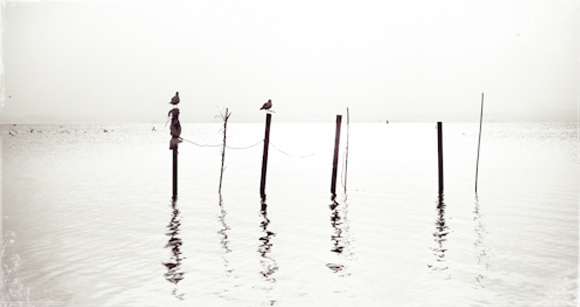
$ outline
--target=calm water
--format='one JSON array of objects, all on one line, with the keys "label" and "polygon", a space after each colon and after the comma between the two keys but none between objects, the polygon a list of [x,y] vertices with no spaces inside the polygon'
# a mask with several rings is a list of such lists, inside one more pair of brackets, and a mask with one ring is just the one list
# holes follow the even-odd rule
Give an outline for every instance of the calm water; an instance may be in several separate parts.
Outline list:
[{"label": "calm water", "polygon": [[[437,145],[435,124],[351,124],[347,176],[341,171],[339,193],[335,202],[329,196],[335,124],[282,124],[273,119],[265,204],[258,198],[263,144],[241,150],[263,139],[263,124],[229,124],[223,190],[218,194],[221,160],[220,147],[200,147],[184,141],[179,148],[179,200],[171,200],[171,158],[168,127],[148,125],[2,125],[2,302],[18,306],[234,306],[576,306],[578,281],[578,215],[580,170],[577,124],[484,124],[479,174],[479,194],[473,193],[479,124],[444,124],[445,193],[441,199],[437,193]],[[220,124],[185,125],[181,136],[202,145],[221,144]],[[343,126],[342,154],[347,132]]]}]

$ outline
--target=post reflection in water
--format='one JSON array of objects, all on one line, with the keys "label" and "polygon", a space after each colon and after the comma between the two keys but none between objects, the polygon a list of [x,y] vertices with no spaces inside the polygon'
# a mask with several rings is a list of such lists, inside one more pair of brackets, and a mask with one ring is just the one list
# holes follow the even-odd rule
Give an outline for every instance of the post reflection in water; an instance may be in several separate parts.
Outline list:
[{"label": "post reflection in water", "polygon": [[[333,194],[332,200],[332,204],[328,205],[331,211],[330,218],[331,225],[334,232],[331,236],[331,252],[335,253],[342,261],[350,259],[352,256],[352,252],[350,248],[349,224],[347,216],[348,210],[348,205],[347,198],[345,195],[344,203],[341,207]],[[340,276],[348,276],[351,274],[345,274],[346,267],[344,263],[327,263],[327,267],[335,273],[341,273]]]},{"label": "post reflection in water", "polygon": [[476,289],[481,289],[485,288],[485,280],[486,276],[485,274],[489,269],[488,257],[488,253],[489,249],[485,246],[485,237],[487,236],[487,232],[484,225],[482,220],[483,216],[480,210],[480,205],[478,197],[476,193],[475,200],[474,219],[475,225],[475,239],[474,246],[476,254],[479,271],[476,277]]},{"label": "post reflection in water", "polygon": [[449,227],[446,223],[445,214],[445,208],[444,197],[443,193],[439,193],[438,197],[437,206],[437,217],[435,223],[435,231],[433,234],[435,246],[431,248],[432,252],[435,257],[435,264],[427,266],[434,271],[441,272],[446,271],[448,267],[446,260],[446,254],[447,250],[445,244],[447,240],[447,236],[450,232]]},{"label": "post reflection in water", "polygon": [[271,240],[276,234],[268,229],[270,222],[267,215],[267,205],[263,199],[261,203],[261,208],[260,212],[263,219],[260,223],[261,228],[263,233],[263,236],[259,238],[260,244],[258,247],[258,251],[261,256],[261,264],[263,269],[260,272],[266,282],[273,284],[277,281],[273,276],[276,272],[278,268],[277,262],[270,256],[272,245]]},{"label": "post reflection in water", "polygon": [[223,200],[220,192],[219,199],[220,213],[219,218],[222,228],[218,232],[222,237],[221,241],[221,245],[224,251],[222,258],[224,260],[224,264],[225,270],[229,277],[233,271],[229,266],[229,262],[226,255],[232,252],[232,251],[229,245],[230,244],[228,234],[228,232],[231,228],[227,224],[225,220],[227,213],[223,205]]},{"label": "post reflection in water", "polygon": [[181,264],[183,259],[181,249],[182,241],[179,235],[180,231],[181,222],[179,214],[180,212],[177,203],[176,196],[172,200],[172,216],[170,222],[167,227],[166,235],[170,237],[165,247],[171,250],[170,260],[163,263],[167,270],[165,277],[168,281],[176,285],[176,288],[174,289],[172,294],[182,301],[183,299],[183,294],[177,294],[177,284],[184,279],[184,273],[181,268]]}]

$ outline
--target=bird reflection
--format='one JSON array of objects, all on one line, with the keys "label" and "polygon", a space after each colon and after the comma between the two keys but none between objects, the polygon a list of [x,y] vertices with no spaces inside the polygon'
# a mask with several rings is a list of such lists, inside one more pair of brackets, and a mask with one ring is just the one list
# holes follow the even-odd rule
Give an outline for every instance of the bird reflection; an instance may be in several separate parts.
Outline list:
[{"label": "bird reflection", "polygon": [[485,274],[489,269],[488,257],[488,253],[489,249],[485,246],[485,237],[487,236],[487,232],[484,225],[482,220],[483,216],[480,210],[479,198],[476,194],[475,199],[474,219],[475,225],[475,236],[476,234],[474,245],[475,248],[478,266],[480,267],[480,271],[476,277],[477,285],[476,283],[476,288],[485,288],[484,284]]},{"label": "bird reflection", "polygon": [[[180,212],[177,203],[177,199],[173,196],[172,203],[172,216],[170,222],[167,226],[167,230],[166,235],[170,237],[165,247],[171,249],[171,256],[169,261],[163,263],[167,270],[165,277],[168,281],[176,285],[182,280],[184,279],[184,273],[181,268],[181,264],[183,259],[181,249],[182,241],[179,235],[180,231],[181,222],[179,214]],[[176,289],[172,292],[178,299],[183,299],[183,295],[178,295]]]},{"label": "bird reflection", "polygon": [[[331,211],[330,219],[332,228],[333,228],[334,232],[331,236],[331,252],[335,253],[342,259],[347,259],[351,258],[352,254],[349,248],[350,247],[349,234],[349,225],[347,217],[348,208],[348,204],[345,197],[344,203],[342,206],[337,202],[335,195],[332,198],[332,203],[329,207]],[[335,273],[341,272],[345,270],[345,264],[328,263],[327,267]]]},{"label": "bird reflection", "polygon": [[446,263],[445,255],[447,251],[445,244],[447,240],[447,236],[449,233],[449,226],[447,226],[445,216],[445,206],[443,193],[439,193],[437,204],[437,217],[435,223],[435,231],[433,234],[434,240],[436,244],[431,249],[435,257],[436,263],[433,265],[427,265],[434,271],[444,271],[448,269],[448,265]]},{"label": "bird reflection", "polygon": [[271,240],[276,234],[268,229],[270,222],[267,216],[267,205],[263,199],[261,203],[261,208],[260,212],[263,219],[260,223],[260,227],[262,228],[263,236],[258,239],[261,243],[258,248],[258,251],[262,257],[261,262],[263,269],[260,273],[263,277],[265,281],[272,283],[276,283],[276,279],[271,276],[278,270],[278,266],[276,261],[270,256],[272,245]]}]

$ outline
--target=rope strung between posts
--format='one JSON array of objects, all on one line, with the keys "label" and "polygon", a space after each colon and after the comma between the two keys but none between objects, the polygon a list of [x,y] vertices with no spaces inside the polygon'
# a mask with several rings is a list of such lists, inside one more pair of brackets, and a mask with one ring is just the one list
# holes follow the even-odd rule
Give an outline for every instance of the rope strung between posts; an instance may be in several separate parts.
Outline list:
[{"label": "rope strung between posts", "polygon": [[199,147],[220,147],[223,145],[219,144],[214,145],[212,144],[199,144],[190,140],[186,139],[182,137],[179,137],[180,140],[188,142],[193,144]]},{"label": "rope strung between posts", "polygon": [[226,145],[226,148],[237,150],[243,150],[252,148],[262,143],[263,141],[261,140],[256,143],[255,144],[244,147],[232,147],[228,145]]},{"label": "rope strung between posts", "polygon": [[[181,140],[184,141],[191,143],[199,147],[223,147],[223,144],[200,144],[190,140],[180,137]],[[237,150],[249,149],[256,146],[264,141],[261,140],[251,145],[243,147],[232,147],[228,145],[226,145],[226,148]]]},{"label": "rope strung between posts", "polygon": [[[308,155],[293,155],[286,152],[277,147],[275,144],[270,141],[270,145],[276,149],[276,150],[285,155],[294,158],[305,158],[313,156],[316,153],[312,153]],[[223,144],[200,144],[185,138],[181,137],[180,136],[180,140],[193,144],[199,147],[223,147]],[[252,148],[264,142],[261,140],[251,145],[242,147],[234,147],[227,145],[226,144],[226,148],[234,150],[243,150]]]},{"label": "rope strung between posts", "polygon": [[281,153],[290,157],[297,158],[305,158],[313,156],[316,153],[312,153],[308,155],[301,155],[303,156],[293,155],[288,153],[278,148],[275,144],[270,141],[270,144],[277,150]]}]

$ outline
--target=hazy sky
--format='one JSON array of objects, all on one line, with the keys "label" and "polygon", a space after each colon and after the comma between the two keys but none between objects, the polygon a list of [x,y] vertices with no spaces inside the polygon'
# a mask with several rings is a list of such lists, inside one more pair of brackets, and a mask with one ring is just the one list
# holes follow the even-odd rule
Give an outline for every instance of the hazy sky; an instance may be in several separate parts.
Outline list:
[{"label": "hazy sky", "polygon": [[485,91],[485,117],[491,121],[577,121],[579,112],[579,59],[580,5],[578,0],[385,0],[285,1],[225,0],[220,1],[132,1],[3,2],[2,20],[3,80],[0,122],[164,122],[171,105],[167,104],[176,91],[180,92],[182,121],[213,122],[221,108],[229,107],[234,121],[263,121],[263,115],[258,109],[267,99],[273,99],[276,121],[331,121],[348,106],[354,121],[478,121],[481,93]]}]

